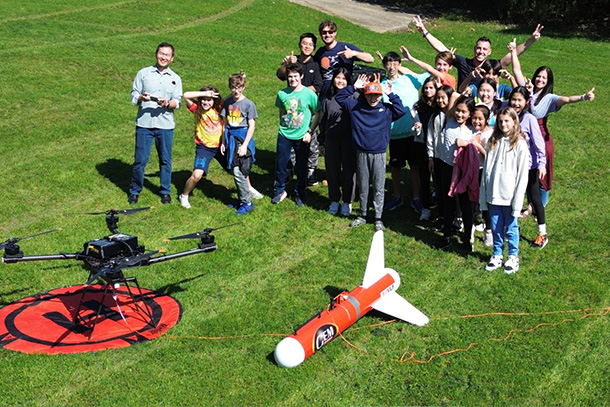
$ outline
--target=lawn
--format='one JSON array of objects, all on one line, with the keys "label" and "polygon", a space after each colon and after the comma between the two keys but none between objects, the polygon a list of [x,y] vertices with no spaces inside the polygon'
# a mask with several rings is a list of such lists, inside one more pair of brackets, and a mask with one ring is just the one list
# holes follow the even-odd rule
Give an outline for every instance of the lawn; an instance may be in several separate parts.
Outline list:
[{"label": "lawn", "polygon": [[[556,93],[573,96],[596,86],[596,101],[566,106],[548,120],[556,145],[555,180],[547,215],[550,243],[543,251],[527,248],[537,233],[532,218],[522,222],[521,270],[513,276],[483,270],[490,253],[478,237],[473,255],[456,249],[438,253],[429,246],[439,236],[407,206],[385,215],[385,261],[402,276],[399,293],[431,318],[425,328],[391,321],[379,314],[367,316],[296,369],[284,369],[274,365],[272,352],[279,341],[327,305],[330,296],[360,285],[373,232],[372,224],[351,230],[347,220],[327,215],[327,190],[321,185],[310,188],[309,205],[298,209],[292,199],[271,206],[277,124],[276,93],[283,85],[274,74],[283,57],[295,49],[301,32],[315,31],[324,14],[280,0],[141,1],[137,0],[28,2],[1,0],[0,32],[7,41],[0,52],[5,113],[0,125],[0,156],[4,161],[0,185],[4,210],[0,222],[0,240],[62,227],[61,231],[20,242],[26,254],[76,252],[85,241],[108,235],[103,217],[73,214],[126,208],[133,155],[135,107],[130,104],[131,83],[138,69],[153,63],[156,44],[167,40],[177,48],[172,68],[182,77],[185,92],[211,83],[228,94],[227,77],[243,69],[249,78],[245,94],[256,103],[259,114],[255,135],[259,156],[251,178],[255,187],[267,195],[247,217],[239,218],[226,206],[236,194],[232,178],[215,163],[191,196],[191,211],[177,204],[159,205],[156,152],[152,154],[140,204],[157,208],[120,218],[119,230],[136,235],[149,250],[164,248],[170,253],[195,247],[196,241],[163,242],[163,238],[241,222],[216,232],[218,251],[128,271],[146,288],[171,295],[182,304],[182,320],[160,339],[117,350],[65,355],[28,355],[0,349],[0,374],[7,382],[0,392],[0,406],[70,405],[331,405],[610,405],[610,331],[609,214],[610,156],[607,144],[607,68],[610,46],[563,33],[543,32],[543,38],[522,56],[523,72],[529,76],[540,64],[553,67]],[[0,306],[51,289],[84,283],[88,273],[76,262],[0,264]],[[534,28],[440,18],[428,25],[433,34],[468,57],[476,38],[485,34],[492,39],[495,58],[503,54],[510,39],[525,40]],[[432,63],[435,54],[418,32],[377,34],[338,19],[339,37],[369,52],[396,50],[403,44],[418,58]],[[193,158],[193,118],[183,105],[176,113],[173,180],[173,198],[191,173]]]}]

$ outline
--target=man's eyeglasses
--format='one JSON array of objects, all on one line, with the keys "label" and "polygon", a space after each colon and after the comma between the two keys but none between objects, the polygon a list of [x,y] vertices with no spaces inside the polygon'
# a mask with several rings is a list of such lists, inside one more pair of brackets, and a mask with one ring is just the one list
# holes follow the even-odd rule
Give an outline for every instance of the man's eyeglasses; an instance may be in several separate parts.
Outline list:
[{"label": "man's eyeglasses", "polygon": [[321,33],[321,35],[329,34],[331,35],[335,33],[337,31],[330,29],[332,30],[323,30],[319,33]]}]

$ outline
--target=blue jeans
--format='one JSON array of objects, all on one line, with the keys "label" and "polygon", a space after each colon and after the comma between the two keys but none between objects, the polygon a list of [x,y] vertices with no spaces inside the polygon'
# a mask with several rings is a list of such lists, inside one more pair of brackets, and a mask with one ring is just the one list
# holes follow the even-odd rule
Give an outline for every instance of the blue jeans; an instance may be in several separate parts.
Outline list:
[{"label": "blue jeans", "polygon": [[488,205],[491,221],[491,226],[493,238],[493,255],[503,256],[505,227],[508,246],[508,255],[518,256],[519,250],[519,233],[518,218],[512,215],[512,208],[509,206],[500,206],[489,204]]},{"label": "blue jeans", "polygon": [[307,177],[307,162],[309,151],[309,144],[299,140],[290,140],[278,133],[277,142],[276,163],[274,187],[274,195],[277,196],[286,190],[286,181],[288,173],[287,166],[290,159],[291,151],[293,147],[296,155],[296,166],[297,184],[295,189],[296,197],[300,198],[304,201],[306,197]]},{"label": "blue jeans", "polygon": [[540,194],[542,202],[542,204],[545,208],[548,203],[549,199],[549,191],[545,190],[544,188],[540,187]]},{"label": "blue jeans", "polygon": [[172,149],[174,129],[154,129],[136,127],[135,140],[135,149],[131,187],[129,193],[135,195],[139,195],[143,188],[145,169],[150,157],[153,141],[155,144],[159,159],[160,183],[159,194],[171,194],[172,156]]}]

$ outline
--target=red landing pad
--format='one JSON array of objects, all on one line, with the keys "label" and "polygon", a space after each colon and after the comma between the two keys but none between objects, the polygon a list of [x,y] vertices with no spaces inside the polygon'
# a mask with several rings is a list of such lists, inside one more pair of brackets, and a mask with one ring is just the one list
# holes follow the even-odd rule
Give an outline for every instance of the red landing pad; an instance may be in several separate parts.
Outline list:
[{"label": "red landing pad", "polygon": [[[0,309],[0,347],[10,350],[25,353],[42,353],[46,354],[69,353],[76,353],[124,347],[156,338],[165,333],[181,319],[181,307],[178,301],[167,295],[143,289],[141,299],[138,289],[130,288],[136,300],[137,308],[125,285],[117,288],[115,301],[110,288],[104,298],[104,286],[100,285],[85,286],[81,285],[56,289],[19,300]],[[79,307],[80,303],[79,321],[74,323],[74,315]],[[97,322],[95,317],[102,304]]]}]

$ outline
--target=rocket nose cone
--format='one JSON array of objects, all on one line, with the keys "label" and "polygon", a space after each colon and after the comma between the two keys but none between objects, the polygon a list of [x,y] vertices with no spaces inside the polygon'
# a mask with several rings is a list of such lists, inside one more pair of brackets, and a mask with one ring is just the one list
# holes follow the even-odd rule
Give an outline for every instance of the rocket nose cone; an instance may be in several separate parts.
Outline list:
[{"label": "rocket nose cone", "polygon": [[304,361],[305,357],[305,352],[299,341],[292,337],[287,337],[278,344],[274,352],[274,357],[279,366],[288,368],[295,367]]}]

